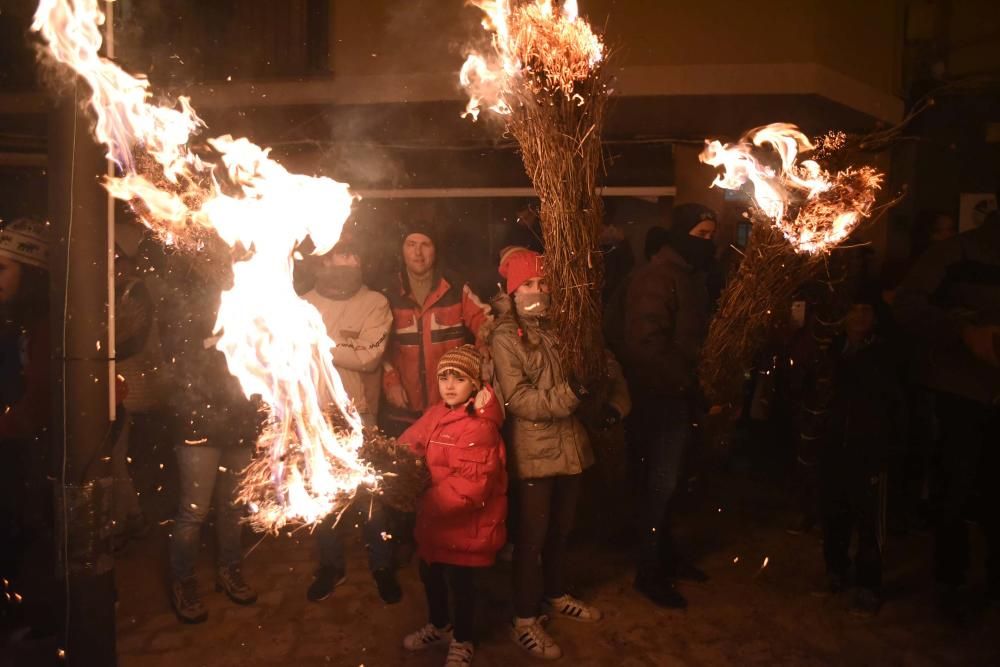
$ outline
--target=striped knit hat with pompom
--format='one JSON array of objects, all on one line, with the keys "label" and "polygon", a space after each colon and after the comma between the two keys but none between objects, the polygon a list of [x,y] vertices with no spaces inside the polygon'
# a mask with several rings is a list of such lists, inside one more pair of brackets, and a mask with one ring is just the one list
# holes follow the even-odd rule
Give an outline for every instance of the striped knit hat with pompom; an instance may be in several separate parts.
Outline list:
[{"label": "striped knit hat with pompom", "polygon": [[466,344],[457,348],[450,350],[443,355],[438,363],[436,374],[440,375],[448,371],[452,371],[469,378],[477,389],[481,388],[481,371],[483,359],[481,353],[472,345]]}]

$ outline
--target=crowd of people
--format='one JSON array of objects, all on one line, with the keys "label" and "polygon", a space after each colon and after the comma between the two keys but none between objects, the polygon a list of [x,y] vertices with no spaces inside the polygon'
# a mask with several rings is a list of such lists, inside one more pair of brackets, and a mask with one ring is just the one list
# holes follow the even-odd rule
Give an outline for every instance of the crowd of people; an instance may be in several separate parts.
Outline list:
[{"label": "crowd of people", "polygon": [[[802,531],[821,525],[829,592],[853,589],[855,611],[874,615],[882,604],[882,556],[888,511],[908,521],[922,515],[935,532],[935,573],[946,607],[959,610],[968,598],[968,518],[979,520],[989,541],[987,596],[1000,600],[1000,499],[989,477],[999,468],[1000,413],[1000,217],[959,235],[935,218],[918,254],[891,284],[844,280],[838,312],[807,296],[751,375],[743,406],[708,406],[699,390],[697,363],[713,311],[717,215],[704,205],[684,204],[673,208],[670,227],[653,226],[644,244],[646,262],[604,286],[607,376],[584,382],[562,364],[552,323],[543,249],[509,245],[498,257],[501,293],[486,302],[443,264],[437,228],[428,222],[408,225],[399,237],[399,270],[380,291],[364,284],[365,248],[360,236],[347,232],[330,252],[298,265],[295,289],[319,312],[333,341],[332,360],[365,427],[383,429],[425,461],[431,478],[413,517],[400,516],[368,491],[359,492],[351,509],[359,521],[330,516],[316,527],[317,570],[305,596],[314,603],[328,598],[345,578],[347,527],[361,523],[374,585],[387,605],[402,600],[394,553],[404,533],[413,532],[429,622],[402,640],[407,651],[447,646],[447,666],[471,665],[476,645],[477,572],[504,556],[512,561],[510,639],[532,657],[555,659],[562,653],[547,625],[550,617],[597,623],[602,610],[572,594],[564,577],[568,543],[587,471],[595,462],[592,440],[624,421],[629,484],[635,490],[635,589],[655,605],[681,610],[688,604],[677,582],[709,580],[670,529],[687,455],[701,438],[697,425],[710,416],[731,420],[733,428],[780,420],[763,434],[790,442],[797,464]],[[195,624],[208,619],[195,575],[202,526],[214,506],[216,542],[215,585],[237,604],[252,604],[258,596],[242,572],[242,509],[233,498],[240,473],[250,463],[261,424],[259,404],[246,398],[214,344],[214,278],[181,258],[143,252],[118,250],[119,361],[125,387],[114,443],[116,547],[145,534],[148,526],[123,462],[138,433],[150,433],[149,406],[170,396],[178,477],[178,505],[169,543],[169,597],[179,620]],[[12,497],[45,477],[30,472],[45,431],[48,379],[45,229],[29,221],[16,221],[0,231],[0,284],[3,399],[0,434],[12,477],[3,484],[4,568],[15,576],[25,567],[26,530],[50,524],[27,514]]]}]

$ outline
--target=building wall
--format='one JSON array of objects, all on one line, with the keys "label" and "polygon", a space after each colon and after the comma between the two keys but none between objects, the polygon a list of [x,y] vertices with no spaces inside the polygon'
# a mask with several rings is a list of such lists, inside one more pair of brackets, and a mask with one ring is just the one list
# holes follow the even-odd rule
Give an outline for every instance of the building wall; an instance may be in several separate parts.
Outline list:
[{"label": "building wall", "polygon": [[[837,2],[777,0],[723,3],[655,0],[580,0],[580,13],[602,32],[620,67],[637,67],[812,63],[824,66],[884,93],[898,94],[902,28],[901,0],[842,0]],[[468,47],[486,48],[485,34],[478,22],[483,13],[459,0],[370,0],[364,3],[335,2],[332,18],[331,70],[348,75],[435,72],[456,72]]]}]

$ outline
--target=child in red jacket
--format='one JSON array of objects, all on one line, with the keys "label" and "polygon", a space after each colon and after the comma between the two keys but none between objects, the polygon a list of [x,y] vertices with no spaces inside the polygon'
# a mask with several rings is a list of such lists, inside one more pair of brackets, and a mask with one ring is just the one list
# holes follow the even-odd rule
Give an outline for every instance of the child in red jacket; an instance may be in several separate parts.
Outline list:
[{"label": "child in red jacket", "polygon": [[[403,639],[407,650],[420,650],[450,641],[446,667],[471,665],[474,649],[474,614],[476,602],[475,569],[491,566],[506,540],[507,484],[505,448],[499,430],[503,420],[502,410],[491,388],[480,381],[482,358],[474,346],[466,345],[447,352],[440,360],[437,369],[439,388],[443,401],[431,407],[398,439],[425,458],[431,477],[430,486],[419,499],[415,532],[421,574],[428,602],[430,623]],[[449,587],[455,599],[454,626],[449,611]]]}]

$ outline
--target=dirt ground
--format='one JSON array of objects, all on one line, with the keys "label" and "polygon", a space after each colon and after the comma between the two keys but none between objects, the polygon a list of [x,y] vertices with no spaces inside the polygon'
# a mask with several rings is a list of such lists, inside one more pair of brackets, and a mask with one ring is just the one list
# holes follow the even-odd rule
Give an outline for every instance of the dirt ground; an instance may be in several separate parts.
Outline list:
[{"label": "dirt ground", "polygon": [[[850,595],[820,596],[815,593],[823,580],[819,534],[792,536],[784,530],[795,521],[781,479],[771,475],[719,471],[683,505],[679,518],[681,541],[712,578],[707,584],[680,585],[691,606],[686,612],[659,610],[632,590],[629,552],[613,538],[628,517],[593,509],[604,506],[604,490],[591,486],[589,507],[582,508],[567,573],[574,592],[602,607],[607,617],[595,626],[556,618],[549,629],[565,651],[561,664],[575,665],[995,665],[1000,664],[1000,610],[983,608],[964,627],[943,620],[937,611],[930,573],[930,539],[926,534],[892,538],[886,549],[886,604],[878,617],[865,619],[849,614]],[[167,521],[150,536],[127,547],[118,559],[120,664],[126,667],[328,665],[442,665],[443,650],[409,655],[401,646],[401,637],[425,623],[424,599],[413,561],[399,572],[405,600],[394,606],[383,605],[369,576],[360,542],[352,544],[347,582],[320,604],[304,599],[315,565],[315,540],[306,532],[265,539],[247,533],[246,577],[261,593],[257,605],[238,608],[212,589],[210,530],[198,572],[210,618],[204,625],[182,626],[171,613],[165,590],[166,542],[171,525]],[[477,666],[532,664],[506,636],[506,622],[509,616],[509,566],[502,563],[483,574],[479,621],[482,637],[476,656]],[[977,540],[978,560],[973,582],[982,583],[982,544]]]}]

